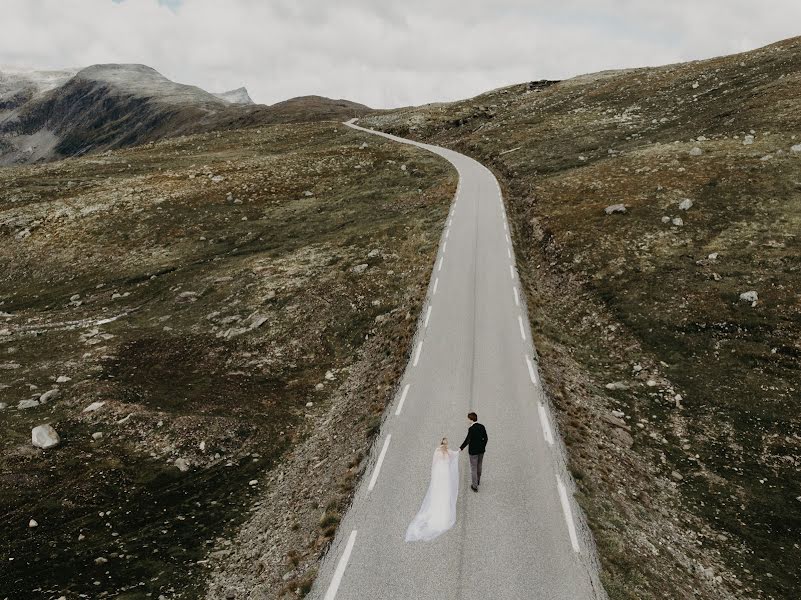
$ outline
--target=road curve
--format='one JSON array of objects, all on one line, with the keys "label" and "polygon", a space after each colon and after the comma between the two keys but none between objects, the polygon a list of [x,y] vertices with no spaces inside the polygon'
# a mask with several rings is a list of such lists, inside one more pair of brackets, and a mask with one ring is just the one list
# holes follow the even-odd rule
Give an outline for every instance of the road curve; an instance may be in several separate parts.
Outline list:
[{"label": "road curve", "polygon": [[[523,295],[520,289],[501,191],[493,174],[481,164],[457,152],[368,130],[347,122],[354,129],[421,147],[445,158],[459,170],[459,185],[443,234],[409,363],[371,454],[371,462],[321,567],[310,597],[322,600],[463,600],[481,598],[497,600],[580,600],[606,597],[599,582],[593,544],[570,492],[572,484],[564,469],[561,442],[551,420],[538,375]],[[428,487],[432,452],[443,435],[450,437],[452,447],[460,445],[468,425],[465,413],[474,409],[490,435],[479,494],[469,490],[469,465],[465,451],[460,459],[460,485],[456,526],[430,543],[405,543],[403,534],[416,513]]]}]

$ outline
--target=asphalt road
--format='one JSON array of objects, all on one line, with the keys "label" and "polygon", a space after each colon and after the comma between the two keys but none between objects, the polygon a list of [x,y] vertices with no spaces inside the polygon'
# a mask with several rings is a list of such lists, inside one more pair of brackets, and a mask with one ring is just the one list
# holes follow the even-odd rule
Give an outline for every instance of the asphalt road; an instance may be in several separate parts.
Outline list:
[{"label": "asphalt road", "polygon": [[[452,151],[349,126],[422,147],[448,159],[460,172],[459,187],[444,231],[409,364],[372,453],[372,461],[326,557],[310,597],[324,600],[391,599],[405,600],[508,599],[578,600],[605,597],[598,580],[593,551],[561,460],[561,446],[542,396],[525,306],[520,290],[500,187],[491,172],[475,160]],[[480,492],[470,491],[467,450],[460,456],[460,484],[456,526],[433,542],[405,543],[405,529],[417,512],[429,483],[432,453],[443,435],[457,448],[468,428],[466,413],[474,409],[489,433]]]}]

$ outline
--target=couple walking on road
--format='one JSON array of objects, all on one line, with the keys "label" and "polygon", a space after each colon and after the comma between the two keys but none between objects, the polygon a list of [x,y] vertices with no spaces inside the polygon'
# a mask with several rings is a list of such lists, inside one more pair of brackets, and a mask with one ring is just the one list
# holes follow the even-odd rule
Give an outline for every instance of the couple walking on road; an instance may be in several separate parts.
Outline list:
[{"label": "couple walking on road", "polygon": [[[419,511],[407,528],[405,541],[430,541],[451,528],[456,521],[456,503],[458,492],[458,458],[459,452],[448,449],[448,438],[443,438],[434,453],[432,464],[430,485]],[[460,447],[460,451],[468,448],[471,471],[471,490],[478,492],[481,477],[483,457],[488,439],[486,428],[479,423],[476,412],[469,412],[468,417],[470,424],[465,440]]]}]

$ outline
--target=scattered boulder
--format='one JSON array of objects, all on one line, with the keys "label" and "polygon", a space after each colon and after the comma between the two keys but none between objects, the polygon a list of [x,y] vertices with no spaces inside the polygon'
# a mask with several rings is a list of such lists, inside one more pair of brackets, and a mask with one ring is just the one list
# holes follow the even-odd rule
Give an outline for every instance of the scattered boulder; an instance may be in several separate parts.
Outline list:
[{"label": "scattered boulder", "polygon": [[43,393],[39,397],[39,403],[44,404],[51,400],[53,400],[60,396],[60,388],[55,388]]},{"label": "scattered boulder", "polygon": [[66,383],[72,380],[71,379],[71,378],[67,376],[63,375],[61,375],[56,379],[56,383]]},{"label": "scattered boulder", "polygon": [[627,431],[623,429],[619,428],[615,428],[612,432],[611,438],[614,443],[619,446],[626,448],[631,448],[634,443],[634,439],[632,435]]},{"label": "scattered boulder", "polygon": [[754,135],[745,135],[743,141],[743,145],[750,145],[754,143]]},{"label": "scattered boulder", "polygon": [[103,433],[101,432],[94,432],[91,437],[92,437],[92,439],[96,441],[102,439],[103,435]]},{"label": "scattered boulder", "polygon": [[607,414],[605,413],[601,415],[601,420],[608,424],[618,428],[620,428],[630,432],[630,427],[622,418],[618,417],[613,414]]},{"label": "scattered boulder", "polygon": [[22,410],[39,406],[39,401],[36,399],[27,399],[19,402],[17,406],[17,410]]},{"label": "scattered boulder", "polygon": [[374,249],[370,250],[367,256],[369,257],[367,258],[374,258],[379,256],[380,254],[380,250],[378,249]]},{"label": "scattered boulder", "polygon": [[175,301],[180,303],[189,302],[193,302],[197,300],[198,293],[193,291],[183,291],[176,297]]},{"label": "scattered boulder", "polygon": [[32,444],[36,447],[46,449],[57,446],[60,442],[60,438],[54,428],[48,424],[47,424],[37,426],[32,429]]},{"label": "scattered boulder", "polygon": [[87,412],[93,412],[97,410],[102,407],[105,403],[104,401],[97,401],[92,403],[85,408],[84,408],[82,412],[86,413]]},{"label": "scattered boulder", "polygon": [[28,526],[29,528],[33,528],[38,527],[38,522],[35,520],[30,518]]},{"label": "scattered boulder", "polygon": [[360,274],[364,272],[368,269],[369,265],[367,263],[363,263],[361,264],[355,265],[355,266],[351,268],[354,273]]},{"label": "scattered boulder", "polygon": [[693,201],[688,198],[684,198],[679,204],[679,209],[682,210],[689,210],[693,205]]},{"label": "scattered boulder", "polygon": [[618,382],[613,382],[605,384],[605,388],[609,390],[626,390],[630,388],[625,382],[616,381]]},{"label": "scattered boulder", "polygon": [[671,476],[675,481],[679,481],[683,480],[683,476],[677,471],[675,471],[675,470],[671,472]]},{"label": "scattered boulder", "polygon": [[3,410],[8,407],[8,404],[4,402],[0,402],[0,410]]},{"label": "scattered boulder", "polygon": [[692,156],[699,156],[703,154],[703,150],[699,147],[693,147],[688,153]]},{"label": "scattered boulder", "polygon": [[624,204],[615,204],[608,206],[604,209],[607,215],[618,213],[622,214],[628,212]]},{"label": "scattered boulder", "polygon": [[752,306],[755,306],[758,300],[758,293],[753,290],[749,290],[751,291],[744,292],[740,294],[739,299],[742,302],[746,302],[751,303]]},{"label": "scattered boulder", "polygon": [[791,146],[790,151],[794,153],[801,153],[801,144],[798,144]]},{"label": "scattered boulder", "polygon": [[187,472],[190,467],[189,461],[182,457],[178,458],[174,461],[174,466],[178,468],[182,472]]},{"label": "scattered boulder", "polygon": [[679,217],[674,217],[672,220],[672,224],[675,226],[680,227],[684,225],[683,219]]}]

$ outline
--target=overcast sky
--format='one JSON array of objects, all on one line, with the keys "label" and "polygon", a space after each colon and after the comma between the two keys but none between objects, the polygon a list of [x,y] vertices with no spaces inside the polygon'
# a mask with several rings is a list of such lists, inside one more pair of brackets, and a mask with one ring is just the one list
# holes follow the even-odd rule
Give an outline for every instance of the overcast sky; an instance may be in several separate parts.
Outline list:
[{"label": "overcast sky", "polygon": [[175,81],[197,85],[214,93],[245,85],[256,102],[271,103],[298,95],[315,94],[355,100],[378,108],[465,98],[502,85],[543,78],[558,79],[605,69],[663,64],[743,51],[801,34],[801,0],[167,0],[0,0],[0,65],[43,68],[71,68],[111,62],[145,63]]}]

